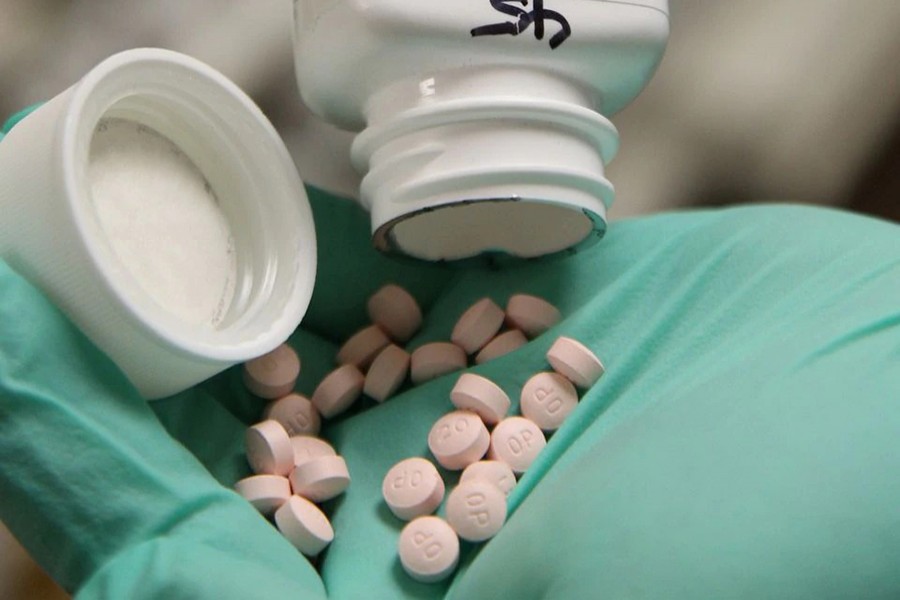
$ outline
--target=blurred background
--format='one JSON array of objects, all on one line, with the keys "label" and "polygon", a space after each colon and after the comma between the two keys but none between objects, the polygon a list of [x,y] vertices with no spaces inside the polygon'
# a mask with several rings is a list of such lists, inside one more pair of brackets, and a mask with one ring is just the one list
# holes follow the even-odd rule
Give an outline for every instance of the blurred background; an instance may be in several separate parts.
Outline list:
[{"label": "blurred background", "polygon": [[[621,151],[607,171],[618,193],[610,218],[614,219],[698,206],[724,206],[750,202],[785,201],[834,206],[900,221],[900,1],[891,0],[670,0],[672,32],[669,47],[658,73],[637,101],[612,119],[621,132]],[[346,155],[352,135],[335,130],[311,117],[302,107],[293,74],[291,41],[292,9],[290,0],[0,0],[0,120],[27,105],[50,98],[71,85],[95,64],[112,53],[132,47],[155,46],[185,52],[217,68],[248,92],[281,132],[305,181],[352,196],[358,181]],[[0,599],[65,597],[0,524]]]}]

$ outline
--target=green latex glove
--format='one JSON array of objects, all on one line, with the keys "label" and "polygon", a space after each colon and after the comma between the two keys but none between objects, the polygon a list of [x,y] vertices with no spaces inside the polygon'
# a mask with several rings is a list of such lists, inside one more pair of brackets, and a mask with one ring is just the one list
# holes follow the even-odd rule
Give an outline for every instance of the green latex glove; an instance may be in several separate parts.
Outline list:
[{"label": "green latex glove", "polygon": [[448,375],[326,425],[324,432],[347,460],[354,481],[345,495],[327,504],[337,537],[313,567],[229,487],[248,472],[242,449],[244,427],[259,419],[264,403],[243,391],[238,367],[171,399],[145,404],[117,370],[28,284],[4,266],[0,274],[0,516],[51,575],[83,598],[461,598],[868,598],[900,596],[900,303],[900,227],[836,211],[780,206],[680,213],[615,223],[603,243],[574,256],[493,270],[393,263],[368,248],[368,218],[354,204],[310,190],[319,238],[320,265],[317,286],[307,318],[291,340],[304,365],[297,389],[307,395],[332,367],[335,349],[366,321],[364,300],[385,281],[408,288],[422,305],[426,324],[409,346],[447,338],[460,312],[485,295],[502,304],[516,291],[545,296],[564,313],[561,324],[514,353],[470,370],[495,380],[515,400],[529,375],[548,368],[543,355],[559,334],[578,338],[604,359],[608,374],[591,390],[509,497],[510,519],[495,539],[478,546],[464,544],[461,569],[448,583],[423,585],[406,578],[395,557],[399,523],[381,501],[380,482],[391,464],[408,456],[427,456],[426,435],[435,419],[451,409],[448,394],[458,375]]}]

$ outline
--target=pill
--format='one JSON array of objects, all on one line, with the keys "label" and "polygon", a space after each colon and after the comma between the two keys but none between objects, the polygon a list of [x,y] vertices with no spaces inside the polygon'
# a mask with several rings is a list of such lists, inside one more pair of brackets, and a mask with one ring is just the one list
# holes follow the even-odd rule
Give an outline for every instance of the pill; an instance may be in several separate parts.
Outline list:
[{"label": "pill", "polygon": [[493,338],[500,329],[504,321],[505,315],[504,311],[489,298],[483,298],[466,310],[455,324],[451,334],[451,341],[461,347],[468,354],[474,354]]},{"label": "pill", "polygon": [[422,313],[416,301],[411,294],[404,289],[394,284],[387,284],[380,289],[367,301],[367,311],[371,321],[379,325],[394,341],[401,342],[407,342],[422,324]]},{"label": "pill", "polygon": [[559,310],[544,299],[535,296],[524,294],[517,294],[510,297],[505,310],[507,324],[512,328],[519,329],[530,338],[536,337],[550,328],[561,320],[561,314]]},{"label": "pill", "polygon": [[463,471],[459,479],[460,484],[464,483],[471,480],[483,480],[493,485],[506,495],[510,493],[517,483],[515,475],[510,466],[503,462],[498,460],[481,460],[467,466]]},{"label": "pill", "polygon": [[292,494],[289,481],[286,477],[278,475],[256,475],[239,480],[234,486],[235,491],[248,501],[261,513],[267,516],[271,515],[275,510],[285,503]]},{"label": "pill", "polygon": [[325,515],[315,504],[304,498],[293,494],[275,513],[275,520],[277,528],[293,546],[306,556],[313,557],[319,554],[334,538],[334,531],[329,521]]},{"label": "pill", "polygon": [[403,460],[392,467],[385,476],[382,486],[382,494],[388,506],[395,516],[403,520],[410,520],[420,516],[431,514],[437,509],[444,497],[445,485],[435,466],[428,460],[416,457]]},{"label": "pill", "polygon": [[294,465],[293,449],[290,438],[282,425],[274,420],[266,420],[248,428],[245,434],[245,444],[248,463],[256,474],[288,475]]},{"label": "pill", "polygon": [[285,429],[289,436],[304,435],[316,435],[320,429],[321,420],[318,412],[308,398],[299,394],[291,393],[269,404],[264,411],[265,418],[278,421]]},{"label": "pill", "polygon": [[505,417],[511,405],[511,401],[507,394],[497,385],[487,378],[471,373],[464,373],[459,378],[450,393],[450,398],[453,404],[460,410],[468,410],[477,413],[487,425],[494,425]]},{"label": "pill", "polygon": [[554,431],[559,428],[565,419],[576,407],[578,403],[578,396],[575,387],[568,379],[557,373],[547,372],[541,372],[531,377],[522,388],[520,399],[520,410],[523,416],[534,422],[545,432]]},{"label": "pill", "polygon": [[314,502],[323,502],[343,493],[350,484],[350,475],[346,463],[341,456],[321,456],[304,462],[292,470],[289,477],[293,492]]},{"label": "pill", "polygon": [[457,345],[447,342],[432,342],[419,347],[411,354],[410,371],[410,376],[413,383],[417,385],[451,372],[463,369],[467,366],[467,358],[465,352]]},{"label": "pill", "polygon": [[490,434],[482,420],[477,414],[467,411],[455,411],[443,416],[433,425],[428,437],[428,446],[434,456],[443,467],[450,470],[460,470],[482,458],[485,454],[490,444]]},{"label": "pill", "polygon": [[400,562],[403,568],[412,578],[425,583],[431,583],[443,580],[453,572],[457,565],[459,557],[459,538],[447,522],[437,516],[423,516],[410,521],[401,532],[398,545]]},{"label": "pill", "polygon": [[300,372],[300,361],[298,356],[292,348],[286,344],[282,344],[270,352],[245,363],[243,367],[243,381],[248,390],[255,395],[267,399],[275,399],[290,393],[293,389]]},{"label": "pill", "polygon": [[316,388],[312,396],[312,402],[323,418],[331,418],[347,410],[356,400],[361,395],[365,379],[363,374],[355,365],[347,364],[339,367],[327,375]]},{"label": "pill", "polygon": [[449,494],[446,505],[446,520],[462,540],[478,542],[491,538],[500,530],[506,519],[507,514],[506,495],[495,486],[486,481],[472,480],[460,484]]},{"label": "pill", "polygon": [[496,425],[491,434],[489,458],[504,461],[517,474],[525,472],[546,444],[546,439],[543,433],[535,423],[523,417],[513,416],[505,419]]},{"label": "pill", "polygon": [[336,357],[338,364],[353,364],[361,370],[366,370],[381,350],[391,343],[390,339],[378,325],[371,325],[359,331],[348,339],[339,350]]},{"label": "pill", "polygon": [[527,339],[521,331],[517,330],[510,330],[500,334],[494,338],[476,355],[475,360],[476,364],[480,364],[512,352],[527,344]]},{"label": "pill", "polygon": [[604,373],[604,367],[599,358],[585,346],[577,341],[570,338],[560,336],[547,352],[547,359],[555,371],[565,376],[577,386],[585,389],[590,387],[596,383]]},{"label": "pill", "polygon": [[293,450],[295,467],[309,460],[323,456],[336,456],[336,452],[332,446],[327,442],[319,438],[305,435],[293,436],[290,438]]},{"label": "pill", "polygon": [[409,372],[410,354],[398,346],[391,344],[382,350],[371,365],[366,375],[363,392],[368,396],[379,402],[383,402],[397,391],[406,379]]}]

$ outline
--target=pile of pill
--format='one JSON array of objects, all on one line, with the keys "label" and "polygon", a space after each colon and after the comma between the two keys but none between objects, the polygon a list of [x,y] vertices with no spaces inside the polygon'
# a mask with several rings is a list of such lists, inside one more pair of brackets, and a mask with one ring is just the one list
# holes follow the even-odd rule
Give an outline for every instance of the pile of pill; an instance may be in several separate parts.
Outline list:
[{"label": "pile of pill", "polygon": [[[345,491],[351,480],[346,464],[328,443],[316,437],[323,421],[345,412],[364,394],[380,404],[396,393],[408,380],[415,385],[510,353],[558,323],[561,313],[544,299],[520,293],[509,297],[505,310],[489,298],[480,299],[461,314],[448,340],[426,343],[410,353],[403,347],[422,326],[422,313],[415,299],[400,286],[389,284],[378,290],[366,303],[371,323],[351,336],[336,353],[337,366],[320,381],[310,398],[293,392],[300,370],[300,358],[288,344],[245,364],[242,377],[249,392],[270,402],[264,413],[265,420],[246,430],[247,459],[255,475],[239,481],[234,488],[266,516],[273,516],[277,528],[304,554],[313,558],[333,540],[334,532],[326,516],[316,505]],[[455,409],[437,421],[428,435],[429,451],[444,470],[462,471],[458,484],[446,498],[445,519],[433,515],[445,501],[446,484],[436,466],[424,457],[407,458],[394,466],[383,479],[382,494],[396,518],[409,522],[400,533],[400,562],[407,573],[421,582],[439,581],[453,572],[458,561],[460,540],[483,542],[497,533],[506,520],[506,497],[546,444],[547,436],[558,429],[580,400],[576,388],[589,389],[604,372],[602,363],[588,348],[571,338],[559,337],[545,355],[552,370],[537,373],[524,382],[520,395],[520,415],[508,415],[512,403],[506,392],[490,380],[474,373],[462,373],[449,395]]]}]

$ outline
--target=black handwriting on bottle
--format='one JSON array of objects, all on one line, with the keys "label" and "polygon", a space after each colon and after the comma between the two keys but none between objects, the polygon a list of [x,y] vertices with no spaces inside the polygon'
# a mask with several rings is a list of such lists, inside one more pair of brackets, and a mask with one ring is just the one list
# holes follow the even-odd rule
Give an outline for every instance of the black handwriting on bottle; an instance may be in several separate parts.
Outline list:
[{"label": "black handwriting on bottle", "polygon": [[[472,37],[488,35],[511,35],[515,36],[525,31],[533,24],[534,28],[535,38],[541,40],[544,36],[546,20],[555,21],[560,27],[560,31],[553,35],[549,41],[551,49],[555,49],[565,41],[571,34],[571,27],[563,15],[556,11],[544,8],[544,0],[533,0],[533,8],[530,12],[522,8],[528,6],[529,0],[490,0],[492,7],[499,12],[515,17],[517,21],[491,24],[473,28],[471,32]],[[519,3],[522,7],[516,6]]]}]

